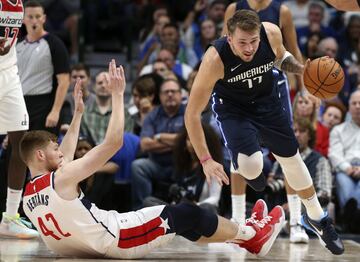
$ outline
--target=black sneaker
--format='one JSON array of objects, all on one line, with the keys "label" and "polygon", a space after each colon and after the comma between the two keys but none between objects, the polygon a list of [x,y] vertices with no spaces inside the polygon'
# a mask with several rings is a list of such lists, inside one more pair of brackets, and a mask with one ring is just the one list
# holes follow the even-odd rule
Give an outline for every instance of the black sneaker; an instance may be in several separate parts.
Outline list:
[{"label": "black sneaker", "polygon": [[335,230],[334,226],[331,219],[326,212],[324,217],[319,221],[311,220],[306,213],[303,214],[301,220],[302,225],[307,229],[315,233],[319,237],[320,243],[332,252],[333,254],[338,255],[342,254],[344,251],[344,247],[342,242]]}]

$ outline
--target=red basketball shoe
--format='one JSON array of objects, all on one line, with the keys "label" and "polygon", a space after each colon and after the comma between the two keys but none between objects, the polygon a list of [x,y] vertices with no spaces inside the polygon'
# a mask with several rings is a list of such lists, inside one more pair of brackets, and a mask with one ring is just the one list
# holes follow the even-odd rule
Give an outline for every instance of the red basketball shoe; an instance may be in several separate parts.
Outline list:
[{"label": "red basketball shoe", "polygon": [[259,220],[255,218],[261,217],[261,207],[259,202],[258,206],[259,208],[258,213],[253,212],[254,216],[247,220],[247,225],[252,227],[256,230],[256,235],[252,238],[238,245],[244,248],[250,252],[257,255],[261,257],[265,256],[269,251],[282,228],[283,224],[285,220],[285,215],[283,210],[281,206],[276,206],[268,215]]}]

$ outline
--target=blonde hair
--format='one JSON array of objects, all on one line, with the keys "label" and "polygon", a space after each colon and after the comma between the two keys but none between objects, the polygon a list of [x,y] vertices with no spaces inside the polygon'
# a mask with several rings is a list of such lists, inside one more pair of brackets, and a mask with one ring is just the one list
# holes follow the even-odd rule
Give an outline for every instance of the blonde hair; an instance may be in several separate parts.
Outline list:
[{"label": "blonde hair", "polygon": [[[294,120],[297,120],[298,118],[302,118],[304,117],[299,117],[297,111],[297,106],[299,99],[300,98],[304,98],[306,97],[304,92],[300,91],[296,94],[292,105],[293,115]],[[314,103],[310,100],[313,105],[312,112],[310,116],[308,117],[314,128],[316,130],[318,119],[318,108],[317,108],[315,103]]]}]

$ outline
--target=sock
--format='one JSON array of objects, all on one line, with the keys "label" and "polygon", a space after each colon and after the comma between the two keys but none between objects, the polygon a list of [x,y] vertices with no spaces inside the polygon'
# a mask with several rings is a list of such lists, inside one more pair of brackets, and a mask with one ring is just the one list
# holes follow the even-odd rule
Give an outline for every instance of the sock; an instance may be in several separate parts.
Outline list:
[{"label": "sock", "polygon": [[250,226],[239,225],[239,229],[236,236],[235,235],[235,239],[242,240],[248,240],[252,238],[256,235],[256,231]]},{"label": "sock", "polygon": [[301,219],[301,201],[297,194],[287,194],[287,198],[288,202],[290,217],[290,223],[289,221],[290,226],[299,224]]},{"label": "sock", "polygon": [[8,187],[7,191],[6,210],[6,214],[10,216],[15,216],[18,212],[18,210],[20,203],[22,195],[22,190],[15,190]]},{"label": "sock", "polygon": [[315,193],[314,195],[309,198],[305,199],[301,199],[306,209],[307,215],[313,220],[317,220],[317,221],[321,220],[324,216],[324,212],[322,208]]},{"label": "sock", "polygon": [[240,195],[231,195],[232,203],[232,217],[238,222],[242,225],[245,224],[246,206],[246,195],[244,194]]}]

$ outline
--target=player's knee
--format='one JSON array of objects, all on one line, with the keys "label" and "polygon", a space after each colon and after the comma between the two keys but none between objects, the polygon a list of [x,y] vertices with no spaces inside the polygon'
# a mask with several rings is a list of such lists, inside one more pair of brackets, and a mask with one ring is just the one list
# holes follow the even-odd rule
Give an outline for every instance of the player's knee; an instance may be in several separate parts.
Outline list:
[{"label": "player's knee", "polygon": [[249,156],[246,155],[241,153],[238,154],[238,169],[239,173],[247,179],[252,180],[256,178],[261,174],[263,167],[263,157],[261,152],[259,151],[256,152]]},{"label": "player's knee", "polygon": [[273,154],[276,159],[280,164],[286,178],[289,184],[294,190],[298,191],[303,190],[308,188],[313,185],[312,179],[307,167],[301,157],[299,153],[298,151],[294,156],[290,157],[281,157],[277,155]]}]

